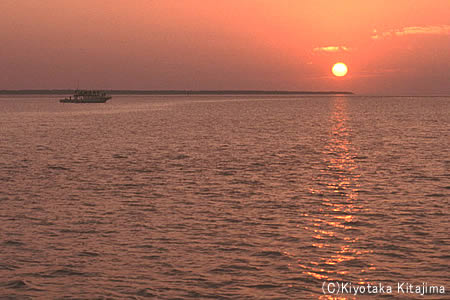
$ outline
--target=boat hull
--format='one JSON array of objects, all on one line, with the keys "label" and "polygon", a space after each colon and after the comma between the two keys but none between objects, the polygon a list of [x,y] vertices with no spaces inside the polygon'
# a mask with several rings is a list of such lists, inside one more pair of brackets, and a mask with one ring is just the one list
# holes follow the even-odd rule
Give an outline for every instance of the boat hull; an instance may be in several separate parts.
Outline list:
[{"label": "boat hull", "polygon": [[113,98],[109,96],[107,97],[99,97],[88,99],[73,99],[75,98],[69,99],[67,98],[63,99],[59,99],[60,103],[104,103],[110,99]]}]

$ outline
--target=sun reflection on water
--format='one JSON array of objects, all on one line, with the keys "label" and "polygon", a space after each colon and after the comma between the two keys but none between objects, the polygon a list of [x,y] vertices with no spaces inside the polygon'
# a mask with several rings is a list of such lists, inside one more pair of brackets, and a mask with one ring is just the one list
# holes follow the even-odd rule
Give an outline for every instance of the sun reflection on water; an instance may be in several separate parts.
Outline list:
[{"label": "sun reflection on water", "polygon": [[[319,211],[309,215],[305,214],[310,220],[310,226],[304,227],[310,230],[313,242],[311,244],[316,250],[314,260],[299,262],[299,266],[306,275],[322,281],[327,280],[350,280],[358,282],[365,281],[361,276],[370,267],[361,261],[365,254],[371,251],[359,249],[354,245],[358,240],[355,225],[358,220],[357,214],[364,209],[358,202],[358,181],[360,176],[354,159],[357,155],[351,141],[351,129],[348,125],[349,118],[347,110],[348,98],[344,97],[335,97],[333,101],[332,113],[330,117],[331,128],[329,141],[322,152],[324,159],[321,170],[315,180],[316,186],[310,190],[310,194],[321,199],[323,208]],[[320,299],[339,299],[333,297],[329,298],[321,296]]]}]

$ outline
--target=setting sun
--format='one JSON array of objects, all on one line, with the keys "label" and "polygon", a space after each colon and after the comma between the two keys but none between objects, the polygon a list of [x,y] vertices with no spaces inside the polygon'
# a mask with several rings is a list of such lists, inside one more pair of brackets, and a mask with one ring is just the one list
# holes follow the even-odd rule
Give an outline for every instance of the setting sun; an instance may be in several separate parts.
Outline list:
[{"label": "setting sun", "polygon": [[342,77],[346,75],[348,71],[348,70],[347,66],[343,63],[339,62],[334,65],[332,69],[333,74],[338,77]]}]

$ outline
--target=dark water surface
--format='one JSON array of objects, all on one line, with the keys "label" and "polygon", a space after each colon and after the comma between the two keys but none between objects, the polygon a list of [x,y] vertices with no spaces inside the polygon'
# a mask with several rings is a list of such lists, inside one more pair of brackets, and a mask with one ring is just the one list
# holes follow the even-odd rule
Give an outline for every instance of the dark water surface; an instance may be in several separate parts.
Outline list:
[{"label": "dark water surface", "polygon": [[[322,282],[338,280],[355,284],[408,282],[414,284],[445,285],[447,294],[425,297],[431,299],[449,299],[450,279],[449,197],[450,191],[450,97],[388,97],[208,96],[117,96],[105,104],[60,104],[55,96],[2,97],[0,102],[0,298],[155,299],[338,299],[322,295]],[[420,298],[416,295],[393,294],[385,298]],[[348,295],[340,299],[354,299]]]}]

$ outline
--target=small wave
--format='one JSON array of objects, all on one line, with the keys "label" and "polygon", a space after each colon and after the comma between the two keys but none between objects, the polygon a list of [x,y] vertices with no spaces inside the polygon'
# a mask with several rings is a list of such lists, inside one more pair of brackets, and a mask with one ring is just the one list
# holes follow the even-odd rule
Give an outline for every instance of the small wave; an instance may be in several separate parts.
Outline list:
[{"label": "small wave", "polygon": [[14,270],[18,268],[17,266],[11,265],[0,263],[0,270],[5,270],[10,271]]},{"label": "small wave", "polygon": [[121,184],[114,184],[114,186],[121,188],[136,187],[143,187],[146,185],[139,183],[141,184],[128,183],[125,183]]},{"label": "small wave", "polygon": [[3,244],[7,246],[23,246],[24,244],[23,242],[12,240],[8,240],[3,243]]},{"label": "small wave", "polygon": [[378,252],[378,254],[390,257],[397,258],[409,259],[411,257],[403,254],[390,252]]},{"label": "small wave", "polygon": [[272,258],[281,257],[285,256],[279,251],[261,251],[254,254],[252,254],[252,256],[267,257],[274,257]]},{"label": "small wave", "polygon": [[39,151],[45,151],[49,150],[47,151],[52,151],[52,148],[49,147],[45,145],[36,145],[36,150]]},{"label": "small wave", "polygon": [[343,264],[344,265],[348,267],[354,267],[359,268],[366,267],[368,263],[361,259],[349,259],[351,260],[344,261]]},{"label": "small wave", "polygon": [[156,170],[146,169],[131,169],[129,170],[137,173],[152,173]]},{"label": "small wave", "polygon": [[38,291],[42,291],[42,289],[40,289],[35,286],[29,282],[24,280],[13,280],[8,282],[2,283],[0,283],[0,286],[6,289],[23,290],[29,290]]},{"label": "small wave", "polygon": [[353,156],[352,158],[356,160],[361,160],[368,159],[368,156],[364,156],[363,155],[359,156]]},{"label": "small wave", "polygon": [[218,251],[231,252],[235,252],[244,251],[244,249],[236,247],[221,247],[217,248]]},{"label": "small wave", "polygon": [[231,171],[221,171],[217,172],[217,175],[226,176],[231,176],[235,174],[235,172]]},{"label": "small wave", "polygon": [[257,271],[260,269],[259,268],[246,265],[222,265],[217,268],[212,269],[210,272],[217,273],[225,273],[227,274],[234,273],[242,271]]},{"label": "small wave", "polygon": [[357,220],[355,221],[349,221],[344,223],[347,225],[357,227],[368,227],[372,228],[377,226],[376,225],[371,223],[361,221]]},{"label": "small wave", "polygon": [[49,164],[48,169],[57,170],[61,170],[66,171],[71,169],[61,166],[54,165],[50,165]]},{"label": "small wave", "polygon": [[288,236],[286,237],[280,238],[280,241],[285,242],[290,242],[288,243],[297,242],[301,241],[301,239],[297,237],[292,236]]},{"label": "small wave", "polygon": [[157,255],[150,255],[148,256],[144,256],[140,257],[143,259],[150,260],[156,260],[161,258],[161,256]]},{"label": "small wave", "polygon": [[69,233],[86,234],[90,234],[97,233],[97,231],[93,229],[89,230],[82,230],[66,229],[60,229],[62,230],[58,230],[62,233]]},{"label": "small wave", "polygon": [[151,289],[149,288],[146,288],[139,290],[137,293],[138,296],[147,297],[156,297],[157,295],[152,292],[155,292]]},{"label": "small wave", "polygon": [[269,284],[259,284],[255,285],[247,285],[246,287],[250,288],[261,289],[269,289],[280,288],[280,286],[279,285]]},{"label": "small wave", "polygon": [[424,195],[427,197],[445,197],[448,195],[436,193],[432,193],[434,194],[430,194]]},{"label": "small wave", "polygon": [[156,208],[150,207],[148,208],[146,208],[140,209],[144,212],[155,212],[158,210]]},{"label": "small wave", "polygon": [[90,276],[90,274],[82,272],[68,268],[63,268],[51,272],[46,276],[43,277],[53,277],[70,276]]},{"label": "small wave", "polygon": [[141,249],[139,248],[145,249],[149,249],[154,248],[154,246],[149,244],[145,244],[141,245],[137,245],[132,247],[133,248],[137,248]]},{"label": "small wave", "polygon": [[83,251],[79,253],[79,256],[83,256],[94,257],[99,256],[99,254],[95,252],[85,251]]},{"label": "small wave", "polygon": [[438,256],[433,256],[440,259],[449,260],[450,260],[450,255],[446,254]]},{"label": "small wave", "polygon": [[237,179],[233,179],[230,183],[230,184],[237,185],[253,185],[251,186],[263,185],[263,183],[257,180],[249,180]]}]

